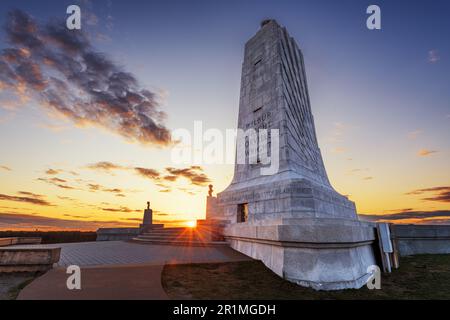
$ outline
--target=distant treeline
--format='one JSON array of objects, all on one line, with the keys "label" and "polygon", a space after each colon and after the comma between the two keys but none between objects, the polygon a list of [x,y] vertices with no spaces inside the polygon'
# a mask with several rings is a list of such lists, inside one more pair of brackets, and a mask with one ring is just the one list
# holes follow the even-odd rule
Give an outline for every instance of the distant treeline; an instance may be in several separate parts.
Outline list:
[{"label": "distant treeline", "polygon": [[50,231],[46,232],[42,231],[0,231],[0,238],[15,237],[38,237],[42,238],[42,243],[45,244],[61,243],[78,242],[96,241],[96,232],[66,231]]}]

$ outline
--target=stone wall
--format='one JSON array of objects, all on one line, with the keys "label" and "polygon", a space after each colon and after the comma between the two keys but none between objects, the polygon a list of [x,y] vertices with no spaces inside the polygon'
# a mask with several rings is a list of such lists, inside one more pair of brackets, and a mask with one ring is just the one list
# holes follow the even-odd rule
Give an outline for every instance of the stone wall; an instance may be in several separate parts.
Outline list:
[{"label": "stone wall", "polygon": [[97,241],[111,241],[126,240],[130,240],[140,234],[140,229],[138,228],[101,228],[97,230]]},{"label": "stone wall", "polygon": [[10,247],[6,248],[0,248],[0,273],[5,272],[31,272],[46,271],[52,268],[53,265],[59,261],[60,257],[61,248],[21,248]]},{"label": "stone wall", "polygon": [[37,237],[9,237],[7,238],[0,238],[0,247],[13,245],[22,244],[40,244],[42,240],[41,238]]},{"label": "stone wall", "polygon": [[419,254],[450,254],[450,225],[391,225],[391,236],[401,256],[405,256]]}]

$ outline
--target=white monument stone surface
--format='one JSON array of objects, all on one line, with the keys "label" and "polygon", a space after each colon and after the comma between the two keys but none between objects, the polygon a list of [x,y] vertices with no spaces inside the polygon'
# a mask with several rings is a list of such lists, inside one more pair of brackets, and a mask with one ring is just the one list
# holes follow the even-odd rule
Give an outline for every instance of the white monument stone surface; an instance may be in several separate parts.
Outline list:
[{"label": "white monument stone surface", "polygon": [[214,199],[208,199],[208,219],[219,219],[226,223],[224,235],[234,249],[254,258],[262,260],[269,268],[282,277],[298,284],[324,290],[361,287],[368,279],[367,267],[375,263],[371,245],[375,236],[373,227],[358,220],[354,203],[334,190],[328,179],[317,140],[310,103],[303,55],[293,38],[274,20],[264,20],[260,29],[246,44],[242,71],[238,129],[279,129],[279,171],[272,175],[261,175],[262,163],[236,163],[234,177],[230,185]]}]

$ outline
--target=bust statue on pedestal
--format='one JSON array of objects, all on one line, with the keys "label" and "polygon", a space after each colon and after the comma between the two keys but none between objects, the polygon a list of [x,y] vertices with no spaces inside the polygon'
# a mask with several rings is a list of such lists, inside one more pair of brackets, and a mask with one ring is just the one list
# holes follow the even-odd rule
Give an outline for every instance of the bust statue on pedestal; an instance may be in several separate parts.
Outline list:
[{"label": "bust statue on pedestal", "polygon": [[142,223],[140,226],[141,232],[146,231],[146,229],[147,229],[151,228],[153,224],[152,219],[152,210],[150,207],[150,203],[151,202],[147,201],[147,209],[144,210],[143,222]]}]

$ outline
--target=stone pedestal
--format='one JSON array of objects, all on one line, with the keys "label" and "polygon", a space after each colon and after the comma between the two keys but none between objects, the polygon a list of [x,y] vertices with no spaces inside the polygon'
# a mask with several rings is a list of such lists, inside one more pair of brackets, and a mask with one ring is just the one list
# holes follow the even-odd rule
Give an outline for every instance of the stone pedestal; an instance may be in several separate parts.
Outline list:
[{"label": "stone pedestal", "polygon": [[152,209],[148,208],[144,210],[143,222],[144,223],[140,224],[140,231],[141,233],[146,232],[151,229],[153,224],[152,221]]},{"label": "stone pedestal", "polygon": [[317,290],[337,290],[351,288],[358,288],[364,285],[370,275],[367,271],[368,266],[376,264],[372,249],[372,244],[375,238],[374,228],[367,224],[354,220],[319,218],[303,218],[301,219],[284,219],[235,224],[226,227],[224,233],[232,248],[261,261],[274,272],[285,279],[303,286],[311,287]]}]

